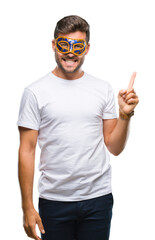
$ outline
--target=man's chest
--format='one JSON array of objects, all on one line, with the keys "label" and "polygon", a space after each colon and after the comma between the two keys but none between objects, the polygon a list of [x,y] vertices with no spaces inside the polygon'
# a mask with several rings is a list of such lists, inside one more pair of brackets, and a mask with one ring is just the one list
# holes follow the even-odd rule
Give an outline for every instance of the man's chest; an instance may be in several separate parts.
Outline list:
[{"label": "man's chest", "polygon": [[71,121],[82,120],[92,122],[97,122],[102,119],[103,111],[104,108],[106,103],[104,97],[98,92],[92,89],[82,88],[78,87],[80,88],[67,87],[69,88],[58,89],[50,94],[47,95],[42,108],[41,115],[41,119],[44,121],[52,120],[55,121],[61,120],[59,121]]}]

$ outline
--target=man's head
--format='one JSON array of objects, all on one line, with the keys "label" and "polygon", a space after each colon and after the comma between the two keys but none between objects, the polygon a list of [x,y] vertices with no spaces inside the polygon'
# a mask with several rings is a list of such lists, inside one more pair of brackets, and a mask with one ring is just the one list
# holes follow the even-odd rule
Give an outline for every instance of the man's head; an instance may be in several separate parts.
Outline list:
[{"label": "man's head", "polygon": [[52,45],[54,52],[55,50],[55,57],[59,70],[63,71],[65,73],[73,73],[77,72],[80,68],[84,61],[85,55],[88,53],[89,49],[89,40],[90,36],[89,29],[89,25],[85,20],[78,16],[71,15],[63,18],[57,23],[54,33],[54,38],[56,38],[52,41]]}]

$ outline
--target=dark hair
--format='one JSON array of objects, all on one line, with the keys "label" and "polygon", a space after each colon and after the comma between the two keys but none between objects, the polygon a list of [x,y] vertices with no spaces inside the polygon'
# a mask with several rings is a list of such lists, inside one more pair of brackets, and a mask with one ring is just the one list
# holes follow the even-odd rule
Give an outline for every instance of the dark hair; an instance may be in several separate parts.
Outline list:
[{"label": "dark hair", "polygon": [[56,39],[60,33],[65,34],[78,31],[85,32],[86,34],[86,41],[88,44],[90,37],[89,24],[82,18],[76,15],[71,15],[63,18],[58,21],[56,27],[55,26],[54,37]]}]

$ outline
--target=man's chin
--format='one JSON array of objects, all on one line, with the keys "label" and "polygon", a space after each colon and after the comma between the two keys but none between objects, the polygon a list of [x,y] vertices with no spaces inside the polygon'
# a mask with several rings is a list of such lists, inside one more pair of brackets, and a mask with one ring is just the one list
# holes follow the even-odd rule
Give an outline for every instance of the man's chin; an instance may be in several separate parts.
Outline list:
[{"label": "man's chin", "polygon": [[79,68],[71,69],[67,69],[63,68],[64,72],[67,73],[75,73],[78,69]]},{"label": "man's chin", "polygon": [[58,66],[63,70],[64,73],[75,73],[78,69],[79,71],[80,66],[78,66],[74,68],[66,68],[61,65]]}]

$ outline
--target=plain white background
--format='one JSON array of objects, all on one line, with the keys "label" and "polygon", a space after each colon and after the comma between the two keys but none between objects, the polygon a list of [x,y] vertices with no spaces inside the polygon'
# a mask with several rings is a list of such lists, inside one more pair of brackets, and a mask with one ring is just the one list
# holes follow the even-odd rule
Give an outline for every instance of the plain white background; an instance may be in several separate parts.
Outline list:
[{"label": "plain white background", "polygon": [[[24,240],[28,239],[24,231],[22,224],[22,215],[20,193],[18,181],[18,173],[17,169],[18,157],[19,136],[16,124],[18,116],[19,104],[24,87],[54,69],[55,65],[54,54],[51,47],[51,42],[56,22],[61,18],[67,15],[74,14],[79,15],[89,21],[91,34],[90,42],[91,46],[89,54],[87,55],[82,69],[95,76],[109,81],[113,87],[117,103],[117,95],[119,90],[127,87],[133,71],[137,71],[137,75],[135,83],[135,88],[140,100],[139,104],[136,109],[135,114],[131,121],[130,134],[127,145],[123,153],[117,157],[111,156],[111,162],[113,175],[112,179],[114,200],[114,206],[110,240],[128,240],[147,239],[151,240],[155,239],[154,225],[155,211],[155,196],[154,192],[155,178],[155,159],[154,155],[155,119],[154,107],[155,103],[154,98],[155,93],[154,89],[155,75],[154,67],[155,59],[155,45],[154,24],[155,20],[154,7],[154,1],[126,0],[96,0],[92,2],[80,0],[76,1],[29,0],[25,1],[13,0],[1,1],[0,12],[1,35],[0,40],[0,77],[1,81],[0,86],[0,130],[1,136],[0,141],[1,151],[0,192],[1,239],[10,239],[14,238]],[[37,146],[35,178],[34,181],[34,203],[37,210],[38,207],[38,196],[37,183],[39,175],[38,168],[40,150]]]}]

